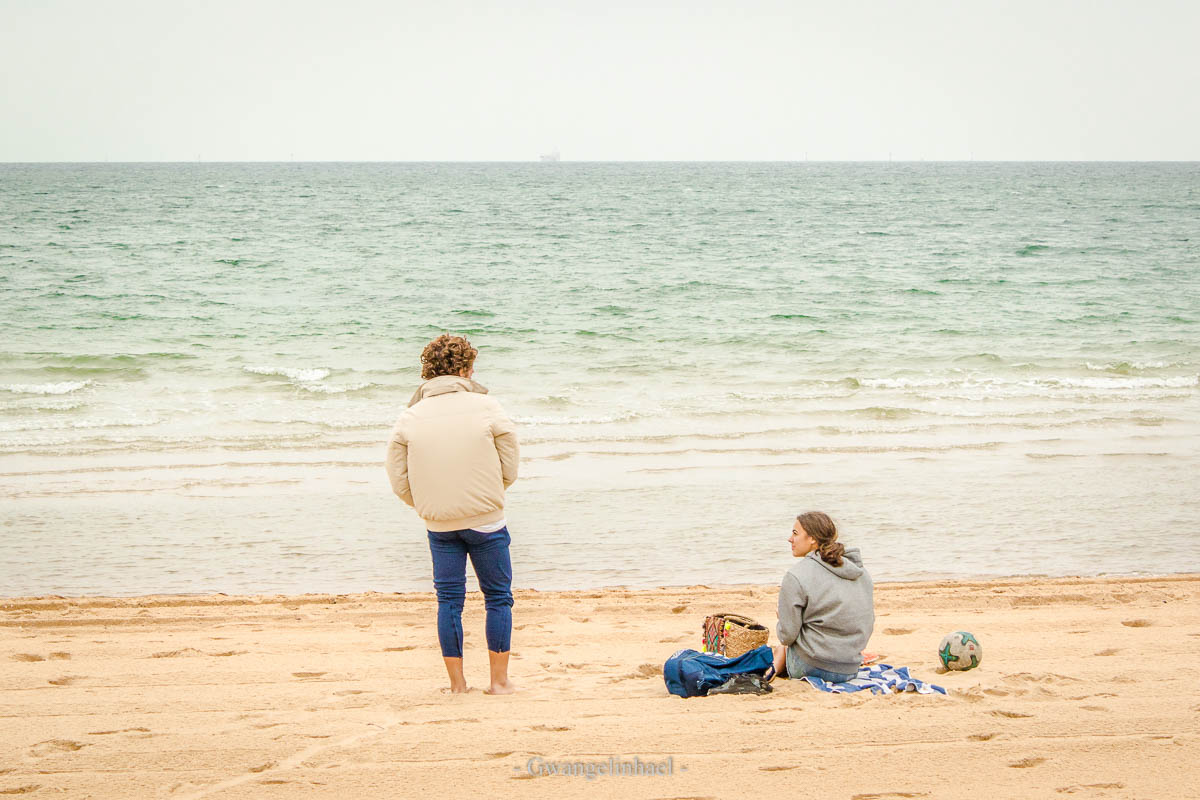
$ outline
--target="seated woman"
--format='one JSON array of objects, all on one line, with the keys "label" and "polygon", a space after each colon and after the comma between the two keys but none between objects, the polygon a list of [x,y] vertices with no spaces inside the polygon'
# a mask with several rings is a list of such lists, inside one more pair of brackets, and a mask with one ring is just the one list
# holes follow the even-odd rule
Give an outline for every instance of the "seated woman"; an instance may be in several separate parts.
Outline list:
[{"label": "seated woman", "polygon": [[789,539],[793,556],[801,559],[785,573],[779,594],[777,635],[782,646],[774,648],[775,674],[797,679],[810,676],[830,682],[843,682],[855,677],[874,625],[873,580],[864,567],[857,547],[846,549],[837,540],[837,528],[827,514],[813,511],[798,515]]}]

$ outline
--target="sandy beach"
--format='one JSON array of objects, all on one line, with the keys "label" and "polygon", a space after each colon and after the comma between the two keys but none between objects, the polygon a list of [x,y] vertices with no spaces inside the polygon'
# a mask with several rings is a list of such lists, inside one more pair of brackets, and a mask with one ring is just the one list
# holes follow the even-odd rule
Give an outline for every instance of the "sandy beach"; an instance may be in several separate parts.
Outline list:
[{"label": "sandy beach", "polygon": [[[948,688],[950,695],[825,695],[803,682],[777,681],[771,695],[682,699],[666,694],[660,666],[676,649],[698,647],[701,618],[712,610],[739,611],[774,626],[775,586],[674,587],[643,591],[517,592],[512,673],[523,690],[513,696],[447,695],[434,624],[435,601],[429,593],[283,596],[150,596],[134,598],[11,598],[0,603],[0,793],[87,798],[449,797],[478,796],[675,798],[783,796],[869,798],[1195,797],[1200,760],[1200,696],[1188,667],[1200,653],[1200,575],[1156,578],[1022,579],[957,584],[897,583],[876,587],[877,626],[871,645],[888,662]],[[937,674],[935,651],[942,634],[957,628],[976,632],[985,650],[982,666],[973,672]],[[611,759],[661,765],[670,774],[596,777],[538,774],[543,763],[607,762]],[[481,598],[471,595],[465,620],[468,680],[481,686],[486,675]]]}]

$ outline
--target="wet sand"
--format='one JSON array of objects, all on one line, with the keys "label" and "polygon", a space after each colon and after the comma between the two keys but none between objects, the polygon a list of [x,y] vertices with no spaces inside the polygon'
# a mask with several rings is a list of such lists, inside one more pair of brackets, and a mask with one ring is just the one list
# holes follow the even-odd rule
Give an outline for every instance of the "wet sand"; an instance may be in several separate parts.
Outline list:
[{"label": "wet sand", "polygon": [[[511,673],[522,690],[514,696],[447,695],[435,629],[435,604],[431,593],[230,597],[220,595],[123,598],[9,598],[0,604],[0,793],[89,798],[314,798],[491,796],[667,798],[802,797],[877,799],[982,795],[991,798],[1194,798],[1200,771],[1200,697],[1191,668],[1200,654],[1200,575],[1131,579],[1020,579],[954,584],[880,584],[876,592],[877,625],[870,649],[949,690],[950,695],[827,695],[801,682],[777,681],[771,695],[677,699],[665,691],[660,666],[676,649],[699,646],[701,620],[712,610],[738,611],[774,626],[775,586],[745,586],[517,593]],[[943,633],[972,630],[983,644],[983,664],[972,672],[938,674],[935,650]],[[595,776],[539,775],[540,766],[559,762],[608,764],[610,759],[665,766],[670,775]],[[468,680],[481,687],[487,678],[481,597],[471,594],[465,619]]]}]

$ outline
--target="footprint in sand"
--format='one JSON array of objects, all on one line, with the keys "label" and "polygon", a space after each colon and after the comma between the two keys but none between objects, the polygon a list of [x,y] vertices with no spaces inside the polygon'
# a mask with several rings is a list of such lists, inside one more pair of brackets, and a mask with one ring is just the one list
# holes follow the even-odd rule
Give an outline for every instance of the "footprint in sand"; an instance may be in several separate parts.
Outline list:
[{"label": "footprint in sand", "polygon": [[1124,626],[1136,628],[1147,627],[1153,624],[1150,620],[1144,619],[1132,619],[1130,620],[1124,620],[1120,623]]},{"label": "footprint in sand", "polygon": [[885,800],[888,798],[915,798],[928,796],[928,793],[922,792],[918,793],[902,792],[882,792],[880,793],[875,793],[857,794],[852,796],[851,800]]},{"label": "footprint in sand", "polygon": [[365,690],[348,689],[334,692],[334,696],[346,696],[357,695],[367,693]]},{"label": "footprint in sand", "polygon": [[1110,710],[1102,706],[1092,705],[1079,706],[1083,710],[1095,712],[1106,712]]},{"label": "footprint in sand", "polygon": [[1059,787],[1054,790],[1058,793],[1071,794],[1082,791],[1102,789],[1122,789],[1125,785],[1122,783],[1096,783],[1094,784],[1088,784]]},{"label": "footprint in sand", "polygon": [[29,754],[35,757],[44,757],[58,753],[71,752],[77,751],[87,746],[87,744],[66,740],[53,739],[41,742],[36,744],[30,749]]},{"label": "footprint in sand", "polygon": [[797,769],[799,765],[794,765],[792,766],[767,766],[759,767],[760,771],[774,772],[779,771],[787,771]]},{"label": "footprint in sand", "polygon": [[89,732],[88,735],[109,735],[130,732],[149,733],[150,729],[143,727],[134,727],[134,728]]},{"label": "footprint in sand", "polygon": [[67,676],[63,676],[59,678],[47,680],[49,684],[57,686],[68,686],[73,684],[82,678],[84,676],[75,676],[69,675]]},{"label": "footprint in sand", "polygon": [[989,741],[997,736],[998,734],[994,732],[981,734],[974,734],[967,737],[968,741],[974,741],[978,742],[985,741]]},{"label": "footprint in sand", "polygon": [[314,678],[322,676],[328,673],[325,672],[294,672],[291,674],[295,677],[304,679],[305,678]]},{"label": "footprint in sand", "polygon": [[562,732],[571,730],[571,727],[561,726],[534,725],[529,730],[547,732]]},{"label": "footprint in sand", "polygon": [[11,659],[20,662],[39,662],[47,660],[43,656],[35,654],[23,653],[11,655]]},{"label": "footprint in sand", "polygon": [[902,628],[884,628],[883,633],[887,635],[904,635],[911,634],[914,629]]},{"label": "footprint in sand", "polygon": [[403,646],[384,648],[382,652],[402,652],[411,650],[416,649],[417,646],[413,645],[408,646]]},{"label": "footprint in sand", "polygon": [[69,652],[57,651],[49,653],[49,660],[71,660],[71,655]]},{"label": "footprint in sand", "polygon": [[643,678],[653,678],[661,676],[661,669],[657,664],[649,663],[644,663],[637,668],[634,672],[629,673],[623,677],[632,679]]},{"label": "footprint in sand", "polygon": [[1094,654],[1096,656],[1112,656],[1120,652],[1120,648],[1108,648],[1103,650],[1099,651]]},{"label": "footprint in sand", "polygon": [[1016,719],[1017,718],[1030,718],[1034,715],[1025,713],[1002,710],[997,710],[989,713],[993,716]]},{"label": "footprint in sand", "polygon": [[489,758],[495,759],[504,758],[512,755],[514,751],[506,751],[502,752],[499,752],[484,754]]},{"label": "footprint in sand", "polygon": [[151,654],[152,658],[193,657],[204,655],[200,651],[194,648],[183,648],[183,649],[168,651],[163,651]]},{"label": "footprint in sand", "polygon": [[212,656],[217,657],[230,657],[245,654],[249,651],[232,650],[223,652],[213,653]]},{"label": "footprint in sand", "polygon": [[672,608],[671,611],[674,614],[679,614],[684,612],[689,607],[686,605],[680,605]]},{"label": "footprint in sand", "polygon": [[1035,767],[1045,762],[1047,760],[1042,757],[1030,757],[1008,764],[1009,768],[1030,768]]},{"label": "footprint in sand", "polygon": [[254,773],[260,773],[265,771],[277,765],[277,762],[271,761],[255,767],[249,768],[249,772]]},{"label": "footprint in sand", "polygon": [[0,790],[0,794],[13,795],[30,793],[38,790],[42,786],[39,784],[29,784],[9,789]]}]

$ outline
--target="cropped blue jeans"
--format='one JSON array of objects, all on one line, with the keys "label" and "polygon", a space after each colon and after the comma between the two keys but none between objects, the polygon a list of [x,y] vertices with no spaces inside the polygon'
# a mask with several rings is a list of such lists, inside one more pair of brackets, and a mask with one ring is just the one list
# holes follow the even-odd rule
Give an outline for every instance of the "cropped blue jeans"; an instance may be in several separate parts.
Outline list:
[{"label": "cropped blue jeans", "polygon": [[807,664],[796,651],[795,647],[789,646],[786,652],[785,663],[789,679],[801,679],[807,676],[818,678],[830,683],[838,683],[851,680],[856,677],[857,673],[844,674],[827,671]]},{"label": "cropped blue jeans", "polygon": [[443,657],[461,658],[463,650],[462,612],[465,600],[466,562],[469,556],[485,600],[486,617],[485,632],[488,649],[501,654],[510,650],[513,596],[511,591],[512,571],[509,547],[511,539],[506,527],[491,533],[484,533],[468,529],[445,532],[427,531],[432,558],[434,583],[438,602],[437,625],[439,641]]}]

